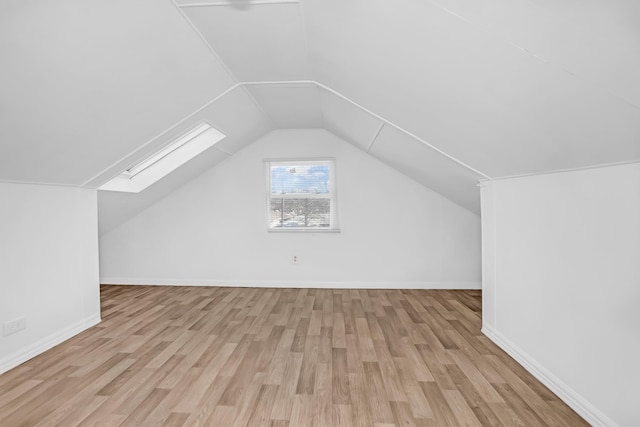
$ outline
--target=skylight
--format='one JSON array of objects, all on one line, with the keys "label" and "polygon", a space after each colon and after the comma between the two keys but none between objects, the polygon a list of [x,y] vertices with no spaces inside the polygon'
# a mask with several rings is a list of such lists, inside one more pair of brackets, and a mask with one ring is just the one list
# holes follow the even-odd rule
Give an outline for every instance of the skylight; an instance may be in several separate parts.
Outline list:
[{"label": "skylight", "polygon": [[139,193],[168,174],[223,139],[225,135],[208,124],[203,122],[163,148],[142,161],[132,166],[111,180],[101,186],[99,190]]}]

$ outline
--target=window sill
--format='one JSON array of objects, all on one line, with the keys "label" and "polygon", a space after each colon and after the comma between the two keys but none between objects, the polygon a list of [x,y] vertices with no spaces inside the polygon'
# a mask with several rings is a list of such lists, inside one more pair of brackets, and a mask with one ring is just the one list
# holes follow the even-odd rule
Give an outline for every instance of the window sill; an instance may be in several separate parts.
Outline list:
[{"label": "window sill", "polygon": [[267,233],[287,233],[310,234],[330,234],[339,233],[342,231],[339,229],[320,229],[312,228],[314,229],[291,228],[278,228],[276,229],[267,229]]}]

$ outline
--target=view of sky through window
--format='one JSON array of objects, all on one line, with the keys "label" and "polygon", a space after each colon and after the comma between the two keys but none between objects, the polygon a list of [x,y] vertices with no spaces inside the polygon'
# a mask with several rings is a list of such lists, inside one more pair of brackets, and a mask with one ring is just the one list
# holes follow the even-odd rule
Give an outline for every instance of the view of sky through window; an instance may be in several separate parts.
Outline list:
[{"label": "view of sky through window", "polygon": [[301,164],[297,165],[271,165],[271,193],[274,194],[325,194],[330,192],[330,168],[328,164],[316,164],[310,165]]}]

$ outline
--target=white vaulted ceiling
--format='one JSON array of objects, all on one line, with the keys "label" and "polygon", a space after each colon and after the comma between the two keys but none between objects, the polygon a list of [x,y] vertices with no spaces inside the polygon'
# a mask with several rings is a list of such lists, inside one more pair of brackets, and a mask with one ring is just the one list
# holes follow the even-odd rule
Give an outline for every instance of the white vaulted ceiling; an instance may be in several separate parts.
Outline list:
[{"label": "white vaulted ceiling", "polygon": [[552,1],[548,0],[197,0],[83,1],[7,0],[0,5],[0,181],[35,182],[96,187],[165,144],[201,120],[208,121],[227,135],[227,139],[139,195],[101,194],[101,209],[112,211],[112,226],[273,129],[323,127],[469,210],[479,212],[477,180],[640,160],[640,3],[635,0]]},{"label": "white vaulted ceiling", "polygon": [[0,180],[81,185],[162,132],[168,127],[232,85],[234,81],[219,60],[212,55],[171,2],[150,0],[135,1],[115,0],[105,2],[73,0],[51,2],[36,0],[11,0],[0,3],[0,121]]},{"label": "white vaulted ceiling", "polygon": [[[557,2],[534,0],[429,1],[417,0],[397,2],[374,0],[304,0],[304,7],[316,79],[435,145],[453,156],[492,177],[540,172],[605,163],[640,159],[640,100],[636,95],[640,87],[640,4],[634,0],[594,0],[587,2]],[[602,20],[593,10],[604,10],[608,12]]]},{"label": "white vaulted ceiling", "polygon": [[242,81],[287,80],[299,80],[310,79],[312,75],[309,59],[309,52],[301,6],[298,2],[245,3],[237,2],[240,6],[232,4],[227,6],[197,6],[198,2],[189,2],[190,6],[184,7],[183,10],[210,45],[230,68],[238,79]]}]

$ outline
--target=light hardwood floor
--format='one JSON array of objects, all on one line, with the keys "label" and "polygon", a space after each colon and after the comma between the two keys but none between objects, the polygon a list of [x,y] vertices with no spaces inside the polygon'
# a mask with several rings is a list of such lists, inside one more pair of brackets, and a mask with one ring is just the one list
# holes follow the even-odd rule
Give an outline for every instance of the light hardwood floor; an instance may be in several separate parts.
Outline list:
[{"label": "light hardwood floor", "polygon": [[22,365],[0,376],[0,426],[98,425],[111,426],[190,426],[201,425],[224,426],[422,426],[579,426],[588,424],[480,333],[481,292],[477,291],[258,289],[246,288],[102,286],[102,323]]}]

